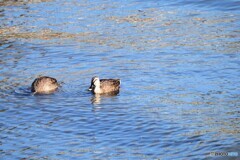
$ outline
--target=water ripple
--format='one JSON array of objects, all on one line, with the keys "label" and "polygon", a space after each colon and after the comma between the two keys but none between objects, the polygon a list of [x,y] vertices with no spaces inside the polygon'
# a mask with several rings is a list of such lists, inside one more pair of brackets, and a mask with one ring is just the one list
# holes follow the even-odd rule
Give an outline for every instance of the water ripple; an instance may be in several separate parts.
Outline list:
[{"label": "water ripple", "polygon": [[[94,1],[40,1],[32,1],[0,2],[0,18],[1,22],[0,33],[0,138],[0,153],[2,159],[75,159],[79,156],[83,159],[203,159],[219,158],[209,156],[210,152],[239,152],[239,85],[239,23],[238,2],[233,0],[218,2],[214,0],[208,1],[148,1],[125,1],[117,2],[96,0]],[[87,90],[94,75],[103,78],[120,78],[122,83],[119,95],[95,95]],[[33,95],[30,90],[31,84],[38,75],[44,75],[56,78],[62,85],[55,93],[47,95]]]}]

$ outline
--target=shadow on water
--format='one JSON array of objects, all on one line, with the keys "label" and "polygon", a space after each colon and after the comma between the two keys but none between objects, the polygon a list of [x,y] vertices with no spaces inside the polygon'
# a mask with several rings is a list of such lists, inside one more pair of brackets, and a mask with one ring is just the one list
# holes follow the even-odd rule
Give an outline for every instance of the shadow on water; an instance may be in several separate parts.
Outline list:
[{"label": "shadow on water", "polygon": [[18,87],[20,88],[14,89],[14,92],[17,97],[18,96],[33,96],[34,95],[31,91],[31,87]]}]

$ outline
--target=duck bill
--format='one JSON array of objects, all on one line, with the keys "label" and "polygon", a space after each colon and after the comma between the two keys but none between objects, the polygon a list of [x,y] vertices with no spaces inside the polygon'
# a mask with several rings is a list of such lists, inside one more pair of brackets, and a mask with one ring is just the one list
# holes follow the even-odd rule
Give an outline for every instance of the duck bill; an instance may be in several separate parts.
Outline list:
[{"label": "duck bill", "polygon": [[88,90],[91,91],[92,91],[93,85],[91,85]]}]

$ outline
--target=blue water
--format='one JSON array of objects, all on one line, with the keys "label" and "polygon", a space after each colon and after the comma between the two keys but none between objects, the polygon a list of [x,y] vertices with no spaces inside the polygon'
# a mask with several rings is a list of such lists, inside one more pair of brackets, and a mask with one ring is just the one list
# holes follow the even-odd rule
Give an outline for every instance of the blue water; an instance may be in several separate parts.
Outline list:
[{"label": "blue water", "polygon": [[[207,0],[190,1],[176,0],[114,1],[110,0],[78,1],[50,1],[2,1],[0,3],[0,159],[6,160],[23,159],[46,159],[51,160],[62,159],[145,159],[149,160],[195,159],[240,159],[240,127],[239,123],[240,89],[240,0]],[[92,77],[97,75],[101,78],[121,78],[121,89],[119,94],[115,96],[96,96],[87,91]],[[29,88],[34,79],[40,75],[52,76],[62,83],[62,87],[55,93],[50,95],[33,95]],[[230,156],[225,153],[235,153]],[[225,156],[218,156],[221,152]]]}]

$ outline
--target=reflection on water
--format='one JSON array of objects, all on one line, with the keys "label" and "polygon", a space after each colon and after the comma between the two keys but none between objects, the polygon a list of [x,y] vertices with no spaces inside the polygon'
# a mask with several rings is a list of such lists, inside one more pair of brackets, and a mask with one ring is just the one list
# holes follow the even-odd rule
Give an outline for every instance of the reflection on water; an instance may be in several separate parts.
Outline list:
[{"label": "reflection on water", "polygon": [[94,104],[100,104],[101,102],[101,95],[99,94],[94,95],[91,99],[91,102]]},{"label": "reflection on water", "polygon": [[94,94],[92,98],[91,99],[92,104],[101,104],[101,100],[103,99],[112,98],[118,95],[119,93],[119,91],[115,92],[114,92],[103,94]]},{"label": "reflection on water", "polygon": [[[81,159],[203,159],[220,158],[208,156],[210,152],[236,152],[240,154],[239,139],[240,128],[239,123],[239,92],[240,60],[239,53],[240,21],[238,1],[184,1],[180,0],[174,1],[124,1],[114,2],[110,0],[100,1],[2,1],[0,3],[0,142],[0,151],[1,159],[75,159],[81,157]],[[120,94],[115,95],[95,95],[87,91],[91,79],[95,74],[104,77],[119,77],[122,81]],[[54,77],[62,82],[62,86],[55,94],[35,96],[30,91],[31,83],[39,75],[46,75]],[[225,159],[238,157],[222,157]]]}]

